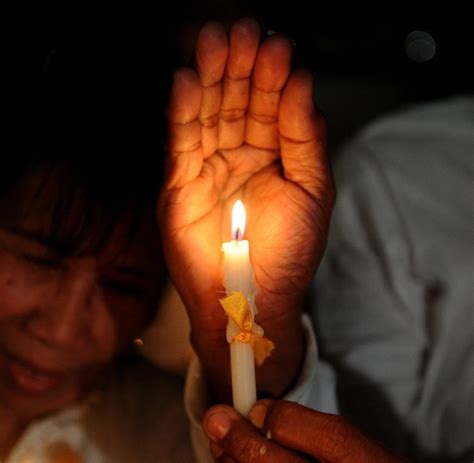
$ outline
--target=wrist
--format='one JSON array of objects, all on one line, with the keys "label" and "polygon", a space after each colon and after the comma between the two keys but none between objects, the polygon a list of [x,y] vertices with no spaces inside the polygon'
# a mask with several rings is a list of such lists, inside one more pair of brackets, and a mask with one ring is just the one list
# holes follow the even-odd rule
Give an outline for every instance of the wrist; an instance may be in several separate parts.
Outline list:
[{"label": "wrist", "polygon": [[257,368],[257,376],[258,388],[262,396],[277,398],[283,396],[294,384],[299,377],[304,360],[306,349],[305,332],[300,315],[297,320],[283,321],[270,325],[267,323],[262,323],[266,336],[274,342],[275,348],[271,355],[260,368]]},{"label": "wrist", "polygon": [[[286,307],[273,305],[263,308],[261,303],[259,314],[256,318],[256,322],[264,328],[265,336],[275,344],[275,348],[270,357],[266,359],[261,367],[256,366],[257,391],[260,397],[280,397],[290,389],[300,374],[305,354],[305,338],[300,307],[290,310]],[[222,309],[222,313],[214,313],[207,324],[205,317],[201,317],[193,323],[191,319],[191,343],[200,360],[214,399],[223,402],[228,402],[230,398],[231,383],[230,364],[230,352],[226,337],[227,317]]]}]

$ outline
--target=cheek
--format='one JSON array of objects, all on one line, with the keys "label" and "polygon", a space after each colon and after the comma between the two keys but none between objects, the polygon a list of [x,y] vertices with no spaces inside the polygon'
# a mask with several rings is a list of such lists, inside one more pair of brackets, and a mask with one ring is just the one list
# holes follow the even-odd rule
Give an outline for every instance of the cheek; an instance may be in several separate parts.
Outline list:
[{"label": "cheek", "polygon": [[44,275],[40,275],[31,269],[27,269],[22,265],[13,259],[3,258],[0,257],[0,321],[23,315],[34,309],[37,305],[44,297],[45,292],[50,285],[54,283],[52,279]]},{"label": "cheek", "polygon": [[117,350],[122,350],[138,336],[139,336],[145,327],[149,322],[154,313],[154,308],[152,304],[137,303],[132,300],[117,298],[111,298],[107,304],[109,317],[115,333],[116,339]]},{"label": "cheek", "polygon": [[89,340],[88,345],[93,347],[89,354],[93,357],[92,362],[98,364],[104,364],[111,360],[118,354],[124,350],[141,332],[149,318],[152,311],[150,307],[144,304],[140,304],[126,298],[108,295],[106,292],[99,292],[94,302],[95,308],[91,312],[91,316],[88,322]]},{"label": "cheek", "polygon": [[97,316],[93,321],[90,331],[91,342],[88,343],[89,347],[93,347],[93,351],[91,353],[92,358],[89,360],[94,364],[103,364],[107,363],[115,357],[120,349],[119,335],[114,320],[107,313],[103,313],[101,316]]}]

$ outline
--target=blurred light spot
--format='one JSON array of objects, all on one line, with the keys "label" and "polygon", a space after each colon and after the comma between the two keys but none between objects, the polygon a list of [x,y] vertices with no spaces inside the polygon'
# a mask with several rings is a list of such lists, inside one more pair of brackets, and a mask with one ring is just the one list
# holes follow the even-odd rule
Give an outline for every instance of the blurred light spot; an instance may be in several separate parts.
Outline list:
[{"label": "blurred light spot", "polygon": [[405,40],[405,52],[409,59],[418,63],[423,63],[431,60],[435,56],[437,47],[435,40],[430,34],[424,31],[420,31],[413,31],[408,34]]},{"label": "blurred light spot", "polygon": [[266,453],[267,449],[268,448],[264,445],[262,445],[259,450],[260,455],[264,455]]},{"label": "blurred light spot", "polygon": [[133,344],[138,348],[144,347],[143,346],[144,344],[142,339],[138,338],[136,338],[135,340],[134,338]]}]

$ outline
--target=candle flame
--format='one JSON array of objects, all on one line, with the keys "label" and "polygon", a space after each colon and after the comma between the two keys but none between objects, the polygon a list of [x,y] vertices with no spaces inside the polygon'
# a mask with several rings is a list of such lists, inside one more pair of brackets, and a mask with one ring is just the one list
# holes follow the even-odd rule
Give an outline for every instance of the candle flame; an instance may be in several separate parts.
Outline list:
[{"label": "candle flame", "polygon": [[244,235],[245,228],[246,222],[246,213],[245,208],[241,200],[237,200],[233,206],[232,215],[232,235],[233,239],[238,240],[242,240]]}]

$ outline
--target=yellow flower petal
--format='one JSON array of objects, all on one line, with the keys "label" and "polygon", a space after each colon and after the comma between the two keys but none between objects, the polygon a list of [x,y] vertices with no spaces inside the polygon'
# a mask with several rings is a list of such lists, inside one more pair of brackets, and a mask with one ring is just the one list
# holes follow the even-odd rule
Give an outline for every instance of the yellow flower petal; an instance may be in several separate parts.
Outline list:
[{"label": "yellow flower petal", "polygon": [[244,343],[253,343],[253,334],[250,332],[241,331],[231,339],[233,339],[233,341],[236,341]]},{"label": "yellow flower petal", "polygon": [[250,343],[254,351],[255,362],[259,367],[263,364],[266,358],[270,356],[275,347],[273,342],[263,336],[263,330],[257,325],[254,326],[252,314],[247,300],[242,292],[237,292],[219,300],[229,318],[234,321],[241,331],[233,337],[233,341],[246,343]]},{"label": "yellow flower petal", "polygon": [[252,341],[254,341],[252,346],[254,350],[255,362],[257,366],[261,366],[264,362],[266,358],[270,356],[275,347],[274,343],[266,337],[254,336]]},{"label": "yellow flower petal", "polygon": [[242,330],[250,331],[252,327],[251,314],[249,306],[247,301],[241,290],[224,298],[219,299],[220,303],[229,317],[236,323],[238,327]]}]

